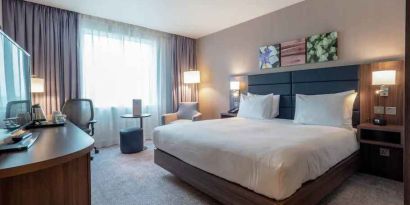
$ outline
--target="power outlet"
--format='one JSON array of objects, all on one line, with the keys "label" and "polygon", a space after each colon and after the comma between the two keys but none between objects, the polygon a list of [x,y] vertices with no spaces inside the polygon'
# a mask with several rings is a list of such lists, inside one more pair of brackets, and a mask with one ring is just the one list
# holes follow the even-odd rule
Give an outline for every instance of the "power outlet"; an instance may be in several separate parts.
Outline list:
[{"label": "power outlet", "polygon": [[390,155],[390,150],[385,148],[380,148],[379,150],[379,154],[380,156],[389,157]]},{"label": "power outlet", "polygon": [[396,115],[396,107],[386,107],[385,112],[387,115]]},{"label": "power outlet", "polygon": [[384,107],[382,106],[374,106],[374,114],[384,114]]}]

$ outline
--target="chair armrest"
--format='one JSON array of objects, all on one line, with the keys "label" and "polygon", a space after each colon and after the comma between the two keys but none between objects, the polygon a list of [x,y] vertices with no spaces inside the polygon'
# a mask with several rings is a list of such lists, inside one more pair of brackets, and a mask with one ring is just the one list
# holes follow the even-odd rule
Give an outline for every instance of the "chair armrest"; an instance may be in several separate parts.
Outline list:
[{"label": "chair armrest", "polygon": [[177,113],[170,113],[162,115],[161,119],[162,125],[165,125],[177,120],[178,120],[178,118]]},{"label": "chair armrest", "polygon": [[198,112],[199,113],[195,114],[192,118],[192,121],[197,121],[201,120],[202,114]]},{"label": "chair armrest", "polygon": [[90,136],[93,136],[95,132],[95,129],[94,124],[97,123],[97,120],[91,120],[90,122],[89,120],[89,125],[91,129]]}]

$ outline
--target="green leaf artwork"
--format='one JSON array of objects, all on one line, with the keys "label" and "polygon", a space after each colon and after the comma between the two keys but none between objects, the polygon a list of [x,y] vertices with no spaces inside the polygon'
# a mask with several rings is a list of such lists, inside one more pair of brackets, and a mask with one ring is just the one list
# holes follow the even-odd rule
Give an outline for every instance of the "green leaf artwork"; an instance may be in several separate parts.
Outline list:
[{"label": "green leaf artwork", "polygon": [[306,43],[307,54],[306,58],[306,62],[309,63],[316,63],[320,62],[333,61],[338,59],[337,50],[338,43],[337,42],[337,36],[338,38],[337,32],[331,32],[329,33],[319,34],[308,37]]}]

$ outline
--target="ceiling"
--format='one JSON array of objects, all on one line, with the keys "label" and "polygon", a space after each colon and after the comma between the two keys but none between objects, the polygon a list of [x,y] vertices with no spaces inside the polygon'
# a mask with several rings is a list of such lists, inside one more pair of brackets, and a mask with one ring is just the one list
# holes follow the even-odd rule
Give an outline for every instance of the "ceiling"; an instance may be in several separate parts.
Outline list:
[{"label": "ceiling", "polygon": [[304,0],[102,0],[27,0],[29,1],[86,14],[113,20],[145,27],[157,30],[195,38],[199,38],[204,36],[224,29],[266,14],[283,8]]}]

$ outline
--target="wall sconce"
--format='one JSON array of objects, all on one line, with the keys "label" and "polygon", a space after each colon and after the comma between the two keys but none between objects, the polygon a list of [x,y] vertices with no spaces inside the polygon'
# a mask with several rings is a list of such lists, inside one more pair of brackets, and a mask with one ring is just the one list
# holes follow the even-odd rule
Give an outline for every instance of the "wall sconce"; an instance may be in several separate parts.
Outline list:
[{"label": "wall sconce", "polygon": [[[238,81],[230,81],[230,90],[235,91],[239,91],[240,89],[240,82]],[[238,95],[236,96],[239,96],[239,92]]]},{"label": "wall sconce", "polygon": [[200,83],[200,71],[185,71],[184,74],[184,79],[183,79],[185,84],[195,84]]},{"label": "wall sconce", "polygon": [[230,81],[230,89],[232,94],[234,107],[235,108],[239,107],[239,103],[240,87],[240,82],[238,81]]},{"label": "wall sconce", "polygon": [[[395,85],[396,83],[396,71],[394,70],[384,70],[382,71],[376,71],[372,72],[372,85],[379,85],[380,89],[376,91],[376,95],[378,95],[380,102],[380,97],[387,97],[389,94],[389,90],[388,85]],[[387,119],[386,121],[385,115],[386,99],[383,99],[383,113],[381,118],[375,117],[373,120],[373,124],[382,126],[387,124]]]},{"label": "wall sconce", "polygon": [[388,85],[395,85],[396,75],[396,71],[394,70],[385,70],[381,71],[376,71],[372,72],[372,85],[380,85],[380,89],[376,91],[376,95],[377,94],[380,96],[388,96],[388,94],[389,90]]}]

